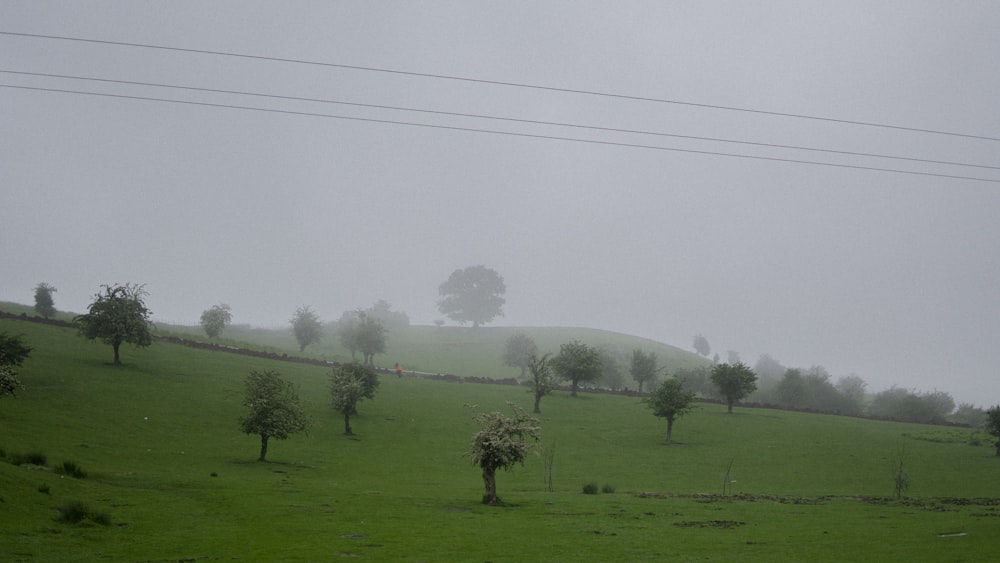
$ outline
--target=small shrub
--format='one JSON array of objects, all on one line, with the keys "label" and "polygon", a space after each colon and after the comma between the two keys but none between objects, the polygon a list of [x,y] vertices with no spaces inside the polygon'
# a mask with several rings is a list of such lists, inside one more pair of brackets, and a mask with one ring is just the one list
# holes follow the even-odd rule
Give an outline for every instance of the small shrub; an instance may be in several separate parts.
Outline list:
[{"label": "small shrub", "polygon": [[48,484],[44,484],[39,485],[37,491],[44,494],[49,494],[50,490],[50,488]]},{"label": "small shrub", "polygon": [[12,454],[9,459],[12,464],[18,466],[26,464],[41,466],[45,466],[47,463],[47,457],[44,453],[38,452],[31,452],[24,454]]},{"label": "small shrub", "polygon": [[601,492],[607,494],[612,494],[615,492],[615,488],[611,485],[610,484],[606,484],[602,487]]},{"label": "small shrub", "polygon": [[583,494],[598,494],[598,486],[596,482],[592,482],[584,485],[583,488]]},{"label": "small shrub", "polygon": [[89,513],[89,509],[85,505],[80,502],[72,502],[56,508],[60,512],[59,521],[67,523],[78,523],[84,520]]},{"label": "small shrub", "polygon": [[58,470],[59,473],[79,479],[85,478],[87,474],[82,469],[82,468],[73,461],[64,461],[62,465]]},{"label": "small shrub", "polygon": [[66,523],[79,523],[88,520],[97,524],[106,526],[111,524],[111,519],[108,514],[96,512],[81,502],[75,501],[56,508],[60,514],[58,521]]}]

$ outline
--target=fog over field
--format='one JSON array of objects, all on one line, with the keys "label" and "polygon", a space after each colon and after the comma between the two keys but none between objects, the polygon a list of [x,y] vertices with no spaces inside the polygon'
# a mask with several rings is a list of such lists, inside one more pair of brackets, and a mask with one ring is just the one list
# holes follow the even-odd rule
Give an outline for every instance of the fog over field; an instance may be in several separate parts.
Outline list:
[{"label": "fog over field", "polygon": [[504,275],[508,292],[502,325],[592,327],[639,335],[690,349],[694,334],[703,334],[723,359],[733,349],[751,366],[764,352],[788,366],[822,365],[835,376],[858,374],[876,391],[892,386],[951,392],[957,401],[985,406],[1000,403],[1000,119],[996,101],[1000,86],[1000,2],[885,2],[434,2],[34,2],[0,2],[0,299],[31,304],[36,283],[52,283],[58,310],[83,311],[102,283],[144,282],[156,320],[193,324],[211,304],[229,303],[236,323],[283,327],[299,305],[310,305],[325,321],[383,298],[420,325],[439,320],[437,287],[456,269],[483,263]]}]

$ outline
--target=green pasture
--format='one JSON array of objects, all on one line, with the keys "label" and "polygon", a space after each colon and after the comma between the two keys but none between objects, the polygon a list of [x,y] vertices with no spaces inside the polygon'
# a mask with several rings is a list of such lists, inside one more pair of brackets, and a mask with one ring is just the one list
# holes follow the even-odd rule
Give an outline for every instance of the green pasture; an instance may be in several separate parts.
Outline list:
[{"label": "green pasture", "polygon": [[[503,507],[483,506],[480,473],[463,455],[476,428],[471,418],[479,411],[505,409],[508,400],[529,408],[532,400],[524,387],[444,382],[386,376],[374,400],[360,403],[352,437],[343,435],[342,418],[327,405],[327,370],[321,367],[251,358],[158,342],[146,349],[123,348],[121,367],[112,366],[110,347],[83,340],[71,329],[0,318],[0,332],[19,334],[36,349],[18,372],[25,387],[16,398],[0,398],[0,447],[8,460],[34,451],[46,454],[46,465],[0,463],[0,561],[326,561],[344,558],[410,561],[634,561],[639,560],[982,561],[1000,549],[1000,463],[988,441],[971,430],[739,407],[729,416],[724,406],[705,403],[675,424],[673,446],[664,446],[665,424],[631,396],[556,393],[542,400],[540,449],[554,448],[553,492],[546,489],[541,455],[497,479]],[[237,431],[245,375],[252,369],[275,369],[297,385],[313,424],[309,432],[271,443],[266,464],[256,462],[259,441]],[[456,327],[447,339],[428,326],[424,341],[414,340],[411,365],[423,371],[462,373],[463,358],[450,367],[435,369],[433,352],[418,349],[445,342],[472,358],[466,347],[485,355],[487,346]],[[78,501],[109,518],[110,524],[59,522],[59,507]],[[912,484],[904,498],[893,498],[892,469],[901,456]],[[78,480],[55,471],[65,461],[76,462],[88,475]],[[580,492],[591,481],[615,492],[589,495]]]}]

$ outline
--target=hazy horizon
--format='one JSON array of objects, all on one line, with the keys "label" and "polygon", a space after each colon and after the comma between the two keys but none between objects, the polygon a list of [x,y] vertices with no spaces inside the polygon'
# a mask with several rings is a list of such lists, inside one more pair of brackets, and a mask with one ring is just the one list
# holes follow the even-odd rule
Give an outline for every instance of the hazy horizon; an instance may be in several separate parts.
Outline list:
[{"label": "hazy horizon", "polygon": [[310,305],[326,322],[383,298],[418,324],[434,323],[438,287],[453,270],[483,263],[505,277],[506,314],[491,325],[587,327],[631,334],[691,350],[693,336],[703,334],[723,359],[733,349],[751,366],[765,352],[788,367],[824,366],[835,377],[857,374],[875,391],[891,387],[948,391],[958,403],[1000,404],[1000,160],[999,68],[1000,4],[923,2],[743,3],[586,2],[307,3],[290,6],[255,2],[40,2],[0,4],[0,187],[0,299],[30,304],[36,283],[55,285],[57,309],[82,311],[102,283],[144,283],[155,319],[192,325],[213,304],[230,304],[234,323],[283,327],[299,305]]}]

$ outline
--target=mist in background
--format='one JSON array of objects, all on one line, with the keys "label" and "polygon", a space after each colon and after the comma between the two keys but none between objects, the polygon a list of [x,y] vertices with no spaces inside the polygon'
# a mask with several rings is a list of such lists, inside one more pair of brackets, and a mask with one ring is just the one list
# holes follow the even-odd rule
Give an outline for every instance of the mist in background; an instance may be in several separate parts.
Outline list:
[{"label": "mist in background", "polygon": [[[456,269],[483,263],[505,277],[506,315],[494,325],[591,327],[643,336],[691,350],[694,335],[703,334],[723,359],[733,349],[751,366],[765,352],[788,367],[822,365],[835,376],[860,375],[874,392],[891,386],[951,392],[957,401],[987,406],[1000,402],[1000,220],[1000,114],[995,109],[1000,83],[1000,5],[992,3],[628,3],[337,3],[175,2],[159,4],[30,2],[0,4],[0,146],[0,299],[31,304],[36,283],[53,284],[57,309],[82,313],[102,283],[144,283],[155,320],[192,324],[214,303],[230,304],[234,323],[283,328],[300,305],[309,305],[327,322],[383,298],[420,325],[440,319],[437,288]],[[10,32],[118,42],[132,46],[14,35]],[[917,130],[859,125],[844,121],[897,125]]]}]

